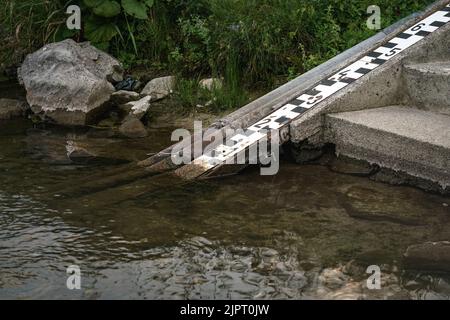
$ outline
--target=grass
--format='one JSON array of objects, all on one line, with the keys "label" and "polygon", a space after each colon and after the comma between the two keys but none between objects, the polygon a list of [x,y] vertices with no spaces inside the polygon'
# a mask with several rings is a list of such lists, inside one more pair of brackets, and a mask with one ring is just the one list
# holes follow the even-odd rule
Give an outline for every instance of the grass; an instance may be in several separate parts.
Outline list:
[{"label": "grass", "polygon": [[[119,32],[107,43],[94,43],[121,60],[129,71],[147,69],[161,73],[178,75],[177,98],[182,105],[189,109],[208,103],[208,111],[215,112],[237,108],[248,102],[248,97],[255,91],[267,92],[312,68],[376,33],[366,27],[367,14],[366,10],[369,5],[379,5],[382,12],[382,28],[387,26],[407,15],[422,9],[434,0],[355,0],[351,1],[337,0],[155,0],[154,5],[148,12],[148,19],[141,20],[122,14],[106,22],[115,25]],[[49,42],[75,36],[76,40],[83,40],[83,31],[75,35],[65,30],[65,6],[69,4],[81,4],[83,0],[0,0],[0,36],[4,41],[0,50],[0,71],[10,66],[19,64],[27,54]],[[224,86],[207,92],[198,86],[198,79],[213,76],[224,78]],[[83,13],[100,25],[105,18],[98,18],[82,6]]]},{"label": "grass", "polygon": [[64,13],[66,4],[61,1],[47,1],[25,0],[21,1],[9,0],[0,0],[0,20],[1,24],[0,33],[0,38],[3,39],[0,51],[0,70],[18,64],[23,60],[24,56],[46,43],[54,41],[54,37],[58,32],[65,21]]}]

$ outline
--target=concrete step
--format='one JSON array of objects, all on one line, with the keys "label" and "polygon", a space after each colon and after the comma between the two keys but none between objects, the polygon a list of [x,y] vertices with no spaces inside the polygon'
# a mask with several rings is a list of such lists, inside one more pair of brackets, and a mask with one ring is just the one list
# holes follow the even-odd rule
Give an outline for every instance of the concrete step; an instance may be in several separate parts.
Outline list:
[{"label": "concrete step", "polygon": [[440,62],[433,62],[418,64],[413,64],[405,65],[404,73],[406,86],[411,104],[419,107],[420,109],[433,111],[450,115],[450,61],[442,61]]},{"label": "concrete step", "polygon": [[387,107],[350,112],[330,114],[326,115],[325,139],[336,145],[336,152],[349,157],[368,161],[393,170],[405,172],[412,176],[439,183],[444,189],[450,185],[450,116],[405,106],[390,106]]}]

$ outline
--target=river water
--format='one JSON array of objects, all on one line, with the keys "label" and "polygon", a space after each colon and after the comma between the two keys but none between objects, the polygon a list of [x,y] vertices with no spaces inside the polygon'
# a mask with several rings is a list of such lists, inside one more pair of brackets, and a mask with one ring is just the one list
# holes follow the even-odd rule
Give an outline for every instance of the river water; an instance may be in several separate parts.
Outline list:
[{"label": "river water", "polygon": [[[187,184],[170,178],[156,184],[136,198],[118,200],[123,189],[112,189],[94,194],[80,193],[69,199],[61,198],[54,192],[49,196],[48,190],[65,189],[97,177],[120,164],[114,163],[94,163],[82,164],[69,162],[59,147],[61,142],[81,134],[48,128],[36,128],[28,121],[0,122],[0,298],[9,299],[317,299],[450,299],[450,276],[419,270],[406,270],[401,261],[407,246],[428,241],[450,239],[450,199],[408,187],[396,187],[372,181],[366,178],[335,173],[322,166],[308,165],[300,166],[283,161],[279,175],[268,177],[260,176],[258,169],[250,169],[236,177]],[[115,147],[124,158],[145,158],[147,153],[159,151],[168,141],[170,130],[154,130],[149,138],[138,142],[118,142]],[[366,267],[377,264],[382,269],[381,290],[368,290]],[[66,285],[67,275],[66,270],[72,264],[81,268],[81,290],[69,290]]]}]

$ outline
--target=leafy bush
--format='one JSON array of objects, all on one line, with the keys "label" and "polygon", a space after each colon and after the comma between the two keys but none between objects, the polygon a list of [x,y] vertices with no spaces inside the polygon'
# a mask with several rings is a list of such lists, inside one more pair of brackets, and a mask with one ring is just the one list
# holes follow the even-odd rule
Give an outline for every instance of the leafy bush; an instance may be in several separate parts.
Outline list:
[{"label": "leafy bush", "polygon": [[[373,35],[376,31],[369,30],[366,26],[367,15],[366,10],[369,5],[379,5],[382,11],[382,26],[385,27],[432,2],[433,0],[215,0],[60,0],[53,1],[38,0],[0,0],[3,5],[0,14],[2,40],[6,39],[0,50],[0,59],[4,65],[19,62],[25,54],[36,49],[45,43],[71,37],[79,41],[88,40],[117,57],[130,69],[140,65],[150,68],[156,66],[184,78],[197,80],[201,76],[216,76],[225,78],[225,87],[215,94],[216,108],[232,108],[246,102],[246,91],[262,88],[266,91],[316,66],[342,51]],[[83,30],[77,33],[65,29],[65,7],[70,4],[78,4],[82,10]],[[196,91],[194,85],[189,90]]]},{"label": "leafy bush", "polygon": [[123,0],[119,1],[111,0],[83,0],[82,6],[84,15],[84,36],[95,45],[106,50],[109,46],[111,41],[115,38],[119,37],[123,46],[127,48],[128,44],[122,30],[126,30],[134,52],[137,54],[138,50],[134,34],[136,26],[136,20],[148,20],[148,10],[154,6],[154,0]]}]

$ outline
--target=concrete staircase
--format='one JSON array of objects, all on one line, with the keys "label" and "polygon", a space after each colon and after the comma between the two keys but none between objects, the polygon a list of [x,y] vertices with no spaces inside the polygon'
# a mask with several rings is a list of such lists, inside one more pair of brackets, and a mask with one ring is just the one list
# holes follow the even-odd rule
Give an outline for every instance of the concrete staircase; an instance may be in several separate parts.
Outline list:
[{"label": "concrete staircase", "polygon": [[404,77],[405,83],[411,103],[421,109],[450,115],[450,60],[448,61],[443,61],[418,64],[407,64],[404,68]]},{"label": "concrete staircase", "polygon": [[335,144],[337,154],[367,161],[415,177],[438,183],[444,190],[450,186],[450,60],[415,64],[405,64],[403,74],[405,104],[365,110],[339,113],[333,113],[325,115],[325,141]]}]

